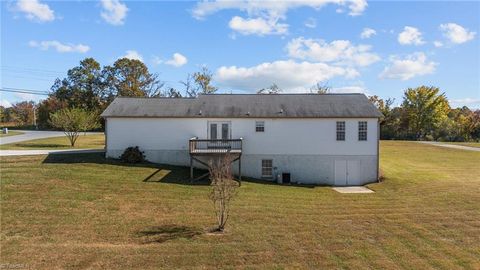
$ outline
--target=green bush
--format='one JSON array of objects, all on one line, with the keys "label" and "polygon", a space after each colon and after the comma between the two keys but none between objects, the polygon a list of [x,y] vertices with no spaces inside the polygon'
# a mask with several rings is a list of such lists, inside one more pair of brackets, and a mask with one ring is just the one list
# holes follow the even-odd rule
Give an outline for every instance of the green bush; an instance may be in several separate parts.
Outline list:
[{"label": "green bush", "polygon": [[123,162],[128,163],[138,163],[146,161],[145,157],[144,152],[141,151],[138,146],[134,146],[136,147],[128,147],[120,157]]}]

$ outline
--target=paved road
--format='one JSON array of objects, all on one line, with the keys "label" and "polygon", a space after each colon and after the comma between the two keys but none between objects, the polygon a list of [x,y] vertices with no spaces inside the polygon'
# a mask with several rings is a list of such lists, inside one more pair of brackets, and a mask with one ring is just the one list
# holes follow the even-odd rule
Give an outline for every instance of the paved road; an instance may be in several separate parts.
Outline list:
[{"label": "paved road", "polygon": [[[37,139],[65,136],[65,134],[61,131],[34,131],[20,130],[16,130],[23,133],[25,133],[24,134],[0,138],[0,145],[13,143]],[[102,134],[99,132],[87,132],[87,134]]]},{"label": "paved road", "polygon": [[419,141],[419,143],[422,143],[436,146],[450,148],[463,150],[474,151],[480,152],[480,148],[474,147],[465,146],[452,144],[447,144],[439,142],[433,142],[423,141]]},{"label": "paved road", "polygon": [[78,149],[74,150],[70,149],[63,149],[61,150],[0,150],[0,156],[23,156],[38,155],[59,154],[73,154],[92,153],[97,153],[104,152],[104,150],[102,149]]}]

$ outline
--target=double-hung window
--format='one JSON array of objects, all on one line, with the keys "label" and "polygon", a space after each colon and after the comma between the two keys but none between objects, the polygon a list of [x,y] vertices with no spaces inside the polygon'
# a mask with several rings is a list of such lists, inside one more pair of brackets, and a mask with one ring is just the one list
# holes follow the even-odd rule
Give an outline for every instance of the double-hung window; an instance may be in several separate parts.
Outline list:
[{"label": "double-hung window", "polygon": [[367,121],[359,121],[358,124],[358,140],[361,141],[367,141]]},{"label": "double-hung window", "polygon": [[264,132],[265,130],[265,122],[263,121],[256,121],[255,124],[255,131],[258,132]]},{"label": "double-hung window", "polygon": [[268,160],[262,160],[262,164],[261,162],[262,167],[261,168],[262,178],[272,178],[273,176],[273,161],[270,159],[266,159]]},{"label": "double-hung window", "polygon": [[339,141],[345,141],[345,130],[346,132],[345,125],[345,121],[337,121],[336,124],[336,140]]}]

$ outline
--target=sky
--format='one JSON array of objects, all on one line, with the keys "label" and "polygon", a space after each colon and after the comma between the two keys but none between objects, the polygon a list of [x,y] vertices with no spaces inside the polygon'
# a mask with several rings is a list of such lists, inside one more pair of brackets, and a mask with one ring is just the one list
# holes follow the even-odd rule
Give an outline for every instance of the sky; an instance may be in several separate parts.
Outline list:
[{"label": "sky", "polygon": [[[214,83],[221,93],[254,93],[275,83],[286,93],[308,92],[316,82],[330,87],[333,93],[359,92],[384,98],[394,98],[398,105],[406,88],[424,85],[440,87],[454,107],[463,106],[480,109],[480,2],[423,1],[309,0],[285,1],[218,1],[198,2],[101,0],[97,1],[77,1],[9,0],[1,2],[1,42],[0,85],[2,89],[23,89],[48,92],[55,79],[65,77],[67,70],[75,66],[85,57],[93,57],[103,66],[112,64],[122,56],[143,61],[168,86],[182,90],[181,81],[205,65],[214,73]],[[7,106],[18,101],[43,99],[47,96],[0,91],[0,105]]]}]

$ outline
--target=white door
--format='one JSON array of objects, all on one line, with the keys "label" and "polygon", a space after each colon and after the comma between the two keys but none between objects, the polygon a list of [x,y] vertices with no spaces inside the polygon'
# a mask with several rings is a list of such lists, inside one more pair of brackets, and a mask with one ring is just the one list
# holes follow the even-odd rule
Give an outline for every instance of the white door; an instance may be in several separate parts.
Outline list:
[{"label": "white door", "polygon": [[337,186],[355,185],[359,185],[360,181],[360,166],[358,160],[335,160],[335,179],[334,184]]},{"label": "white door", "polygon": [[348,160],[347,163],[347,185],[359,185],[360,181],[360,168],[359,161],[357,160]]},{"label": "white door", "polygon": [[347,161],[345,160],[335,160],[335,178],[334,182],[335,186],[343,186],[347,185]]},{"label": "white door", "polygon": [[208,139],[213,140],[221,139],[225,140],[230,139],[231,135],[230,126],[230,122],[209,122],[208,127]]}]

